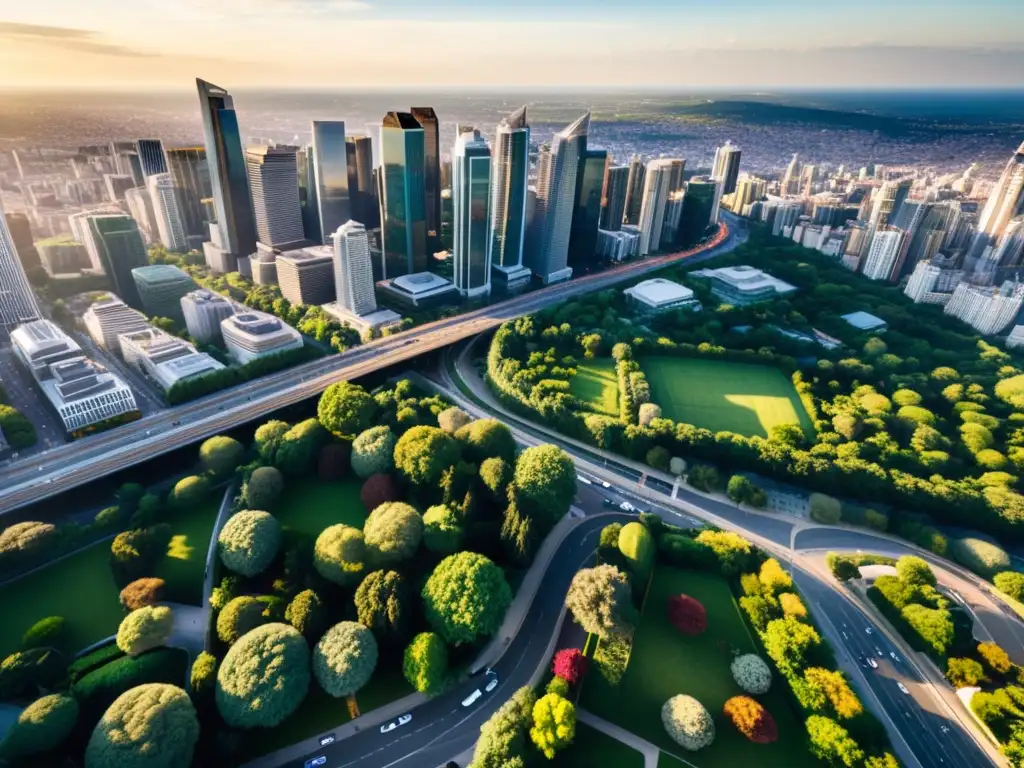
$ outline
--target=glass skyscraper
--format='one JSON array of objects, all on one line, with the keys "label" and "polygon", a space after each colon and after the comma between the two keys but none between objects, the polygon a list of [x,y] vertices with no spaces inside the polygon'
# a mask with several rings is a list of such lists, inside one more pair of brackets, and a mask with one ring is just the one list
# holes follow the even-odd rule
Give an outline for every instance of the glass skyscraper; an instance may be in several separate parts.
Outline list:
[{"label": "glass skyscraper", "polygon": [[575,206],[573,214],[568,256],[568,265],[573,268],[574,274],[580,274],[588,270],[594,263],[597,249],[597,233],[600,223],[605,178],[608,161],[607,150],[587,149],[579,161],[576,184]]},{"label": "glass skyscraper", "polygon": [[478,131],[474,129],[463,133],[457,138],[452,153],[453,251],[454,283],[461,295],[471,297],[488,294],[490,290],[490,237],[488,212],[490,197],[491,159],[490,150]]},{"label": "glass skyscraper", "polygon": [[609,166],[606,171],[606,175],[604,187],[604,198],[602,203],[601,228],[608,231],[619,231],[623,223],[625,212],[630,166]]},{"label": "glass skyscraper", "polygon": [[379,226],[379,204],[374,186],[372,143],[370,136],[346,136],[348,186],[352,210],[352,218],[370,230]]},{"label": "glass skyscraper", "polygon": [[491,226],[491,261],[495,279],[506,282],[515,282],[529,279],[529,272],[522,266],[527,229],[527,199],[529,168],[530,128],[527,122],[527,109],[525,105],[500,121],[497,127],[492,159],[490,212]]},{"label": "glass skyscraper", "polygon": [[207,223],[201,200],[212,198],[212,191],[210,175],[205,148],[201,147],[167,149],[166,159],[183,224],[186,238],[190,240],[207,237]]},{"label": "glass skyscraper", "polygon": [[138,139],[136,143],[136,151],[139,157],[143,175],[147,178],[153,175],[164,173],[168,170],[161,139]]},{"label": "glass skyscraper", "polygon": [[412,107],[410,111],[412,116],[421,126],[424,132],[424,169],[425,213],[427,233],[428,237],[439,237],[441,227],[440,168],[439,123],[435,110],[430,107]]},{"label": "glass skyscraper", "polygon": [[312,121],[314,171],[317,193],[317,204],[320,229],[320,240],[325,243],[331,242],[333,233],[352,218],[352,212],[347,164],[347,151],[344,121]]},{"label": "glass skyscraper", "polygon": [[381,189],[382,235],[382,278],[389,280],[403,275],[426,271],[427,265],[424,170],[424,130],[411,113],[389,112],[382,120],[380,144],[382,166]]},{"label": "glass skyscraper", "polygon": [[38,306],[15,247],[13,238],[8,228],[6,217],[0,207],[0,326],[10,331],[20,324],[40,317]]},{"label": "glass skyscraper", "polygon": [[148,266],[148,256],[138,225],[129,215],[105,215],[91,216],[86,220],[96,246],[101,264],[112,284],[114,291],[124,303],[136,309],[143,310],[139,293],[132,272],[134,268]]}]

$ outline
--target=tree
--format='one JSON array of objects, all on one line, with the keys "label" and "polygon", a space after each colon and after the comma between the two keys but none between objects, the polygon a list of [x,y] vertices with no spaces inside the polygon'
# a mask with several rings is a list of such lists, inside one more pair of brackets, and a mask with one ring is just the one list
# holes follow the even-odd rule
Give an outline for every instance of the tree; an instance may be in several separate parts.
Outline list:
[{"label": "tree", "polygon": [[[661,471],[668,471],[670,467],[671,456],[668,450],[661,446],[656,446],[648,450],[645,457],[645,462],[654,469]],[[651,405],[650,403],[645,403],[644,406]]]},{"label": "tree", "polygon": [[323,428],[315,417],[298,423],[289,429],[282,437],[275,453],[275,464],[285,475],[302,475],[311,470],[326,436]]},{"label": "tree", "polygon": [[269,566],[276,556],[281,544],[281,527],[277,520],[267,512],[255,510],[243,510],[235,514],[227,520],[218,536],[218,549],[222,563],[228,569],[247,577],[252,577],[262,572]]},{"label": "tree", "polygon": [[819,523],[827,525],[835,525],[841,520],[841,506],[839,501],[832,497],[818,493],[812,493],[809,502],[811,519]]},{"label": "tree", "polygon": [[423,516],[423,539],[428,550],[437,554],[448,555],[458,550],[463,540],[464,531],[457,516],[447,505],[437,505],[428,508]]},{"label": "tree", "polygon": [[388,472],[393,466],[393,456],[395,445],[395,437],[388,426],[376,426],[361,432],[352,443],[351,466],[353,471],[359,478],[366,478],[373,474]]},{"label": "tree", "polygon": [[394,459],[396,469],[411,484],[425,486],[436,486],[444,471],[459,461],[460,455],[459,445],[453,437],[436,427],[416,426],[406,431],[395,444]]},{"label": "tree", "polygon": [[847,730],[830,718],[812,714],[806,721],[806,727],[810,741],[812,754],[831,765],[849,768],[858,768],[866,756]]},{"label": "tree", "polygon": [[798,595],[794,593],[780,593],[778,596],[779,604],[782,610],[784,616],[792,616],[799,619],[804,619],[807,615],[807,609]]},{"label": "tree", "polygon": [[566,680],[554,675],[545,687],[545,693],[555,694],[563,698],[569,698],[570,694],[570,685]]},{"label": "tree", "polygon": [[896,565],[897,574],[901,580],[910,585],[918,586],[927,585],[932,587],[936,586],[936,578],[927,562],[920,557],[908,555],[904,555],[897,560]]},{"label": "tree", "polygon": [[484,556],[470,552],[459,552],[442,560],[427,579],[422,591],[427,622],[450,645],[459,645],[474,642],[477,638],[490,636],[498,630],[512,598],[510,589],[500,568]]},{"label": "tree", "polygon": [[217,477],[224,477],[233,472],[243,461],[245,453],[245,448],[239,441],[227,436],[220,435],[209,438],[201,444],[199,452],[200,459],[206,471]]},{"label": "tree", "polygon": [[216,690],[216,674],[218,662],[217,656],[203,650],[196,658],[190,671],[190,690],[193,702],[196,706],[205,709],[213,704]]},{"label": "tree", "polygon": [[771,440],[780,443],[796,448],[802,448],[806,442],[806,435],[799,424],[787,423],[774,425],[770,431],[769,436]]},{"label": "tree", "polygon": [[978,644],[977,651],[982,660],[987,668],[998,675],[1005,675],[1010,672],[1013,665],[1011,659],[1004,649],[994,642],[983,642]]},{"label": "tree", "polygon": [[850,687],[842,673],[818,667],[811,667],[805,671],[804,678],[808,685],[822,696],[827,701],[835,715],[841,719],[851,719],[863,713],[863,706],[855,693]]},{"label": "tree", "polygon": [[471,423],[473,419],[470,415],[460,408],[456,406],[452,406],[438,413],[438,426],[444,431],[449,434],[454,435],[463,427]]},{"label": "tree", "polygon": [[34,648],[10,654],[0,662],[0,701],[9,701],[20,698],[40,687],[49,689],[61,680],[66,673],[67,663],[62,653],[52,648]]},{"label": "tree", "polygon": [[269,623],[270,618],[267,612],[267,606],[256,597],[244,595],[231,598],[217,616],[216,627],[218,637],[225,645],[231,645],[239,640],[243,636],[257,627]]},{"label": "tree", "polygon": [[348,437],[355,436],[372,424],[377,405],[373,397],[360,386],[352,383],[343,381],[332,385],[323,392],[318,403],[317,418],[324,428],[339,437]]},{"label": "tree", "polygon": [[820,637],[814,628],[792,617],[771,620],[765,628],[762,638],[766,651],[783,674],[795,674],[806,666],[808,654],[820,645]]},{"label": "tree", "polygon": [[200,729],[194,706],[186,693],[179,687],[162,683],[150,683],[133,688],[122,694],[111,704],[93,731],[85,751],[85,768],[173,768],[190,765]]},{"label": "tree", "polygon": [[1003,571],[996,574],[993,580],[996,587],[1000,591],[1018,601],[1024,601],[1024,574],[1012,571]]},{"label": "tree", "polygon": [[400,501],[404,495],[397,481],[392,475],[379,473],[370,476],[363,484],[360,493],[360,498],[365,509],[369,512],[386,503]]},{"label": "tree", "polygon": [[146,606],[135,610],[122,620],[116,636],[116,644],[123,653],[133,657],[157,647],[165,645],[170,637],[173,627],[173,615],[170,608],[163,606]]},{"label": "tree", "polygon": [[509,427],[495,419],[478,419],[459,429],[455,434],[456,439],[462,444],[465,457],[468,461],[479,464],[491,458],[498,458],[510,463],[515,460],[516,446],[515,440]]},{"label": "tree", "polygon": [[481,463],[479,471],[480,478],[484,486],[491,494],[493,499],[504,499],[506,495],[508,486],[512,479],[513,469],[505,460],[497,458],[490,458]]},{"label": "tree", "polygon": [[262,510],[271,510],[276,504],[284,489],[284,478],[280,471],[274,467],[265,466],[256,468],[250,476],[244,487],[244,496],[245,502],[251,509]]},{"label": "tree", "polygon": [[323,481],[332,482],[344,479],[348,474],[351,462],[351,442],[332,442],[321,448],[318,458],[317,469],[318,478]]},{"label": "tree", "polygon": [[565,451],[555,446],[546,444],[528,448],[521,453],[516,463],[514,474],[514,483],[519,492],[519,498],[526,514],[548,525],[553,525],[567,513],[576,493],[576,475],[574,462]]},{"label": "tree", "polygon": [[310,678],[310,655],[306,641],[296,629],[285,624],[271,623],[259,627],[246,634],[230,647],[221,664],[217,676],[216,705],[226,724],[237,728],[274,727],[294,712],[301,704],[307,694]]},{"label": "tree", "polygon": [[530,730],[531,741],[548,760],[554,759],[556,753],[572,743],[575,736],[576,717],[575,706],[568,700],[554,693],[547,693],[536,701],[532,710],[533,726]]},{"label": "tree", "polygon": [[0,404],[0,428],[10,446],[15,449],[20,449],[32,446],[37,442],[37,436],[35,428],[30,420],[14,407],[6,404]]},{"label": "tree", "polygon": [[724,576],[733,576],[748,569],[754,555],[751,543],[742,537],[730,531],[720,531],[707,529],[700,532],[695,540],[711,549],[714,553],[718,561],[719,569]]},{"label": "tree", "polygon": [[72,731],[77,721],[79,710],[78,703],[73,697],[61,694],[50,694],[35,700],[18,715],[17,719],[9,728],[0,745],[0,758],[15,761],[29,756],[52,751],[59,747]]},{"label": "tree", "polygon": [[698,700],[688,695],[676,695],[666,701],[661,710],[662,723],[669,736],[678,744],[688,751],[696,751],[711,745],[715,737],[715,726],[710,714]]},{"label": "tree", "polygon": [[403,672],[406,679],[418,692],[430,695],[435,695],[443,690],[447,676],[448,660],[448,651],[444,641],[438,634],[431,632],[423,632],[416,635],[405,650],[403,658]]},{"label": "tree", "polygon": [[336,698],[342,698],[355,693],[367,683],[375,670],[378,658],[378,647],[377,642],[370,630],[359,623],[343,621],[330,628],[317,643],[312,655],[312,669],[314,677],[326,693]]},{"label": "tree", "polygon": [[28,650],[36,648],[52,648],[66,653],[68,641],[68,631],[66,619],[60,616],[51,616],[42,619],[33,624],[23,635],[21,641],[21,650]]},{"label": "tree", "polygon": [[793,586],[793,582],[790,574],[785,571],[775,558],[770,558],[761,564],[758,576],[759,581],[768,594],[775,595],[785,591],[791,590]]},{"label": "tree", "polygon": [[363,530],[367,555],[371,562],[378,565],[386,565],[400,562],[413,556],[419,547],[423,533],[423,517],[411,506],[401,502],[389,502],[381,505],[374,509],[365,522]]},{"label": "tree", "polygon": [[974,659],[953,657],[947,660],[946,677],[954,688],[974,687],[988,680],[980,663]]},{"label": "tree", "polygon": [[978,574],[986,578],[991,578],[995,573],[1006,570],[1010,567],[1010,559],[1008,554],[997,545],[983,539],[972,537],[964,537],[953,541],[950,548],[953,559]]},{"label": "tree", "polygon": [[531,686],[523,686],[480,727],[480,736],[475,746],[473,759],[468,768],[521,768],[525,765],[526,755],[526,735],[532,721],[532,711],[536,698]]},{"label": "tree", "polygon": [[257,428],[254,438],[254,446],[259,457],[264,461],[270,463],[275,463],[276,453],[283,437],[290,430],[290,425],[286,422],[278,420],[271,420]]},{"label": "tree", "polygon": [[902,608],[901,613],[902,617],[921,638],[930,647],[940,656],[945,656],[955,637],[955,629],[950,612],[944,609],[933,609],[919,604],[911,603]]},{"label": "tree", "polygon": [[555,675],[565,680],[570,684],[574,685],[581,681],[587,670],[588,660],[578,648],[566,648],[558,651],[553,655],[552,670]]},{"label": "tree", "polygon": [[583,568],[575,574],[566,597],[566,604],[578,624],[586,631],[603,637],[626,634],[632,627],[635,612],[631,600],[631,590],[627,577],[615,567],[608,565],[600,565],[593,568]]},{"label": "tree", "polygon": [[358,588],[355,594],[355,603],[359,622],[371,630],[383,645],[400,645],[406,640],[410,621],[411,610],[409,588],[404,577],[397,572],[378,570],[367,575]]},{"label": "tree", "polygon": [[1002,379],[995,384],[994,391],[996,396],[1002,400],[1017,408],[1024,408],[1024,374],[1014,376]]},{"label": "tree", "polygon": [[730,670],[737,685],[748,693],[758,695],[767,693],[771,686],[772,678],[771,670],[765,661],[755,654],[746,654],[735,657],[731,665]]},{"label": "tree", "polygon": [[686,473],[687,465],[685,460],[680,457],[672,457],[670,461],[669,468],[671,474],[677,477],[681,477]]},{"label": "tree", "polygon": [[50,548],[58,537],[58,530],[53,524],[40,522],[29,521],[14,524],[4,529],[0,536],[0,563],[7,568],[18,568],[21,564],[32,562],[34,558]]},{"label": "tree", "polygon": [[186,510],[193,509],[205,501],[210,491],[210,482],[206,477],[193,475],[183,478],[176,483],[168,495],[168,502],[171,507],[178,510]]},{"label": "tree", "polygon": [[285,613],[285,621],[299,631],[308,642],[314,642],[324,633],[328,625],[327,609],[319,595],[313,589],[307,589],[298,593],[287,606]]},{"label": "tree", "polygon": [[366,567],[366,550],[363,532],[356,528],[341,524],[336,524],[324,529],[317,538],[314,546],[313,563],[315,570],[324,578],[333,583],[343,587],[353,586],[360,581]]},{"label": "tree", "polygon": [[726,492],[729,498],[733,501],[738,504],[746,502],[749,498],[753,490],[753,485],[747,477],[742,475],[736,474],[731,477],[727,485]]},{"label": "tree", "polygon": [[747,696],[735,696],[727,700],[723,708],[723,713],[744,736],[753,743],[764,744],[775,742],[778,738],[777,726],[768,711],[757,701]]},{"label": "tree", "polygon": [[681,633],[688,636],[696,636],[702,634],[707,628],[707,617],[705,608],[699,601],[687,595],[671,595],[668,599],[667,611],[670,623]]},{"label": "tree", "polygon": [[111,544],[110,566],[116,583],[122,587],[133,581],[150,573],[166,553],[171,537],[171,527],[167,524],[159,524],[148,528],[125,531],[117,535]]},{"label": "tree", "polygon": [[648,577],[654,564],[655,550],[655,544],[654,539],[649,530],[639,522],[630,522],[623,526],[619,534],[617,545],[629,569],[635,576],[638,582],[644,582]]}]

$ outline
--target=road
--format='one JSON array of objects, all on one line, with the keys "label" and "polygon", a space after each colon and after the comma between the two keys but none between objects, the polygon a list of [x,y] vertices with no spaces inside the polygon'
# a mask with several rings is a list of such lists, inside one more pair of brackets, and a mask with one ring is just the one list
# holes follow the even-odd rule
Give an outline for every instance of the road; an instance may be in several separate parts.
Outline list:
[{"label": "road", "polygon": [[11,511],[200,440],[314,396],[338,381],[355,379],[497,327],[505,321],[575,296],[609,287],[624,280],[637,277],[682,259],[709,258],[732,249],[745,240],[745,232],[733,232],[723,224],[713,240],[693,251],[652,258],[554,285],[477,310],[428,324],[250,382],[245,385],[222,391],[69,445],[62,446],[5,467],[0,484],[0,510]]}]

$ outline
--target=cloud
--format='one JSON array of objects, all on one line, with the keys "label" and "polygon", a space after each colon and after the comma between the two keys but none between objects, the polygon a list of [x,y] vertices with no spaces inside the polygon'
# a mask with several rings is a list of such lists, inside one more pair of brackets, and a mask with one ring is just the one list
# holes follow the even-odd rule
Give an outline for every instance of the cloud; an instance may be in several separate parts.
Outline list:
[{"label": "cloud", "polygon": [[150,57],[158,55],[103,41],[96,32],[81,29],[10,22],[0,22],[0,39],[49,45],[69,50],[108,56],[129,57]]},{"label": "cloud", "polygon": [[235,18],[242,17],[288,16],[297,14],[316,15],[355,13],[362,13],[373,9],[373,4],[368,0],[187,0],[201,14]]}]

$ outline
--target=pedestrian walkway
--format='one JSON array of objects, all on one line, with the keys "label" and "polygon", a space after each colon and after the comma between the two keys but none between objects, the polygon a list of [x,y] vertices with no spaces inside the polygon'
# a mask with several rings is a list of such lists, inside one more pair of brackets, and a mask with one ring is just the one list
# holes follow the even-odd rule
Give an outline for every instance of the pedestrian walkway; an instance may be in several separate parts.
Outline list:
[{"label": "pedestrian walkway", "polygon": [[644,757],[644,768],[657,768],[660,754],[660,750],[657,746],[616,725],[596,716],[584,709],[577,709],[577,720],[640,752]]},{"label": "pedestrian walkway", "polygon": [[168,646],[184,649],[189,653],[190,657],[195,658],[205,647],[207,625],[206,610],[200,607],[176,603],[163,603],[172,610],[173,618],[173,625],[171,635],[167,643]]}]

